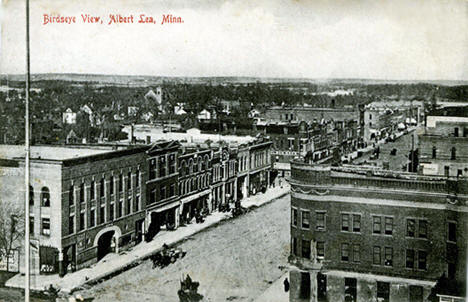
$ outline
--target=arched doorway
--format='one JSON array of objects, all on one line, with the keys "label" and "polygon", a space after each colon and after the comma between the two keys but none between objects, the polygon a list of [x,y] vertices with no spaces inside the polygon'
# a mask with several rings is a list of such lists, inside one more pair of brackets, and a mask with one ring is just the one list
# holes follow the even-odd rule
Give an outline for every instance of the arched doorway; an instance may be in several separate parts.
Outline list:
[{"label": "arched doorway", "polygon": [[97,247],[97,258],[98,262],[100,260],[109,253],[112,252],[112,246],[111,248],[112,243],[112,239],[115,233],[115,231],[114,230],[110,230],[100,236],[98,240]]},{"label": "arched doorway", "polygon": [[[115,249],[119,250],[118,249],[119,238],[121,237],[121,229],[117,226],[113,226],[100,230],[94,239],[94,245],[97,249],[97,260],[100,260],[109,253],[115,251]],[[113,238],[115,238],[115,242],[113,242]]]}]

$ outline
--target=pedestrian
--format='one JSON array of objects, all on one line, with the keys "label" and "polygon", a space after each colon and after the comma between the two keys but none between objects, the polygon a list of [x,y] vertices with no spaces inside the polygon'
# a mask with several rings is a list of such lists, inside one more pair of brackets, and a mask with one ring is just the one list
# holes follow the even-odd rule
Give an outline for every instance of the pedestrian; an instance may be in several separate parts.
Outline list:
[{"label": "pedestrian", "polygon": [[290,285],[287,277],[286,277],[283,283],[284,283],[284,291],[286,292],[290,291],[289,290]]}]

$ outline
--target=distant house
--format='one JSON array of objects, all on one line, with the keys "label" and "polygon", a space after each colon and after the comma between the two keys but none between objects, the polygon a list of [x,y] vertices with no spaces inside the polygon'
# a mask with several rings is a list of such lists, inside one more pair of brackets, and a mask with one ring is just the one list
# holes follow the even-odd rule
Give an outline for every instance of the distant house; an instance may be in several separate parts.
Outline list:
[{"label": "distant house", "polygon": [[260,112],[258,110],[254,109],[253,109],[248,113],[248,117],[251,118],[259,117],[260,116]]},{"label": "distant house", "polygon": [[152,103],[156,103],[156,104],[158,107],[159,111],[164,112],[163,104],[162,99],[162,89],[161,87],[157,87],[155,92],[151,89],[146,93],[144,97],[147,102]]},{"label": "distant house", "polygon": [[128,116],[136,116],[137,113],[139,108],[135,106],[128,106],[127,111]]},{"label": "distant house", "polygon": [[71,129],[66,138],[66,143],[69,144],[73,144],[78,143],[78,139],[79,139],[75,132],[72,130]]},{"label": "distant house", "polygon": [[63,113],[63,123],[66,124],[76,124],[76,113],[74,112],[69,108]]},{"label": "distant house", "polygon": [[174,114],[179,115],[183,115],[188,113],[184,110],[184,104],[182,103],[177,103],[177,104],[174,108]]},{"label": "distant house", "polygon": [[153,113],[149,112],[147,112],[143,114],[142,117],[145,121],[149,121],[150,120],[154,117]]},{"label": "distant house", "polygon": [[211,114],[208,110],[204,109],[197,115],[197,119],[200,120],[210,120],[211,118]]},{"label": "distant house", "polygon": [[221,100],[220,102],[222,106],[222,112],[228,115],[231,114],[232,110],[240,107],[240,102],[237,100]]}]

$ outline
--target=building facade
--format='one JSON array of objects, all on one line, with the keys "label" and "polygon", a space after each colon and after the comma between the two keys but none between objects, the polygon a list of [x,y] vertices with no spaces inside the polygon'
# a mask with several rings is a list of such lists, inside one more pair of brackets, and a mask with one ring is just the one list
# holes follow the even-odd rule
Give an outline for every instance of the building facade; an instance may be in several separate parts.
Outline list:
[{"label": "building facade", "polygon": [[444,275],[453,286],[452,292],[443,294],[458,297],[465,297],[467,247],[468,197],[468,178],[457,178],[431,177],[414,174],[353,167],[335,167],[294,162],[292,166],[291,189],[291,251],[290,262],[295,268],[290,271],[291,286],[290,301],[427,301],[436,282]]},{"label": "building facade", "polygon": [[428,175],[461,176],[468,176],[468,107],[449,107],[436,110],[428,114],[425,127],[418,134],[418,146],[420,157],[420,173]]},{"label": "building facade", "polygon": [[[200,212],[207,214],[218,209],[221,204],[232,204],[246,196],[266,190],[270,184],[271,165],[270,156],[271,141],[259,138],[246,144],[236,145],[222,145],[187,147],[176,141],[159,141],[149,145],[96,146],[62,147],[33,146],[31,155],[30,220],[32,255],[32,272],[36,274],[64,274],[90,265],[102,259],[110,252],[118,253],[144,240],[150,241],[162,230],[174,230],[182,223],[187,223]],[[23,181],[24,177],[24,160],[20,146],[0,145],[2,173],[0,177],[0,193],[3,200],[22,206],[24,199]]]}]

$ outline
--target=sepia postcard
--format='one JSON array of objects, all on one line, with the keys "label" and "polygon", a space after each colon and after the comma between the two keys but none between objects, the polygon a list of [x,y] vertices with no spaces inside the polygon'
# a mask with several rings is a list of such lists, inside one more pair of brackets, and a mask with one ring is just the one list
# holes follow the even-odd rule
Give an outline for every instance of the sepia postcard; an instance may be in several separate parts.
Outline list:
[{"label": "sepia postcard", "polygon": [[468,246],[468,9],[467,0],[130,0],[1,0],[0,17],[0,302],[26,301],[297,302],[466,302]]}]

